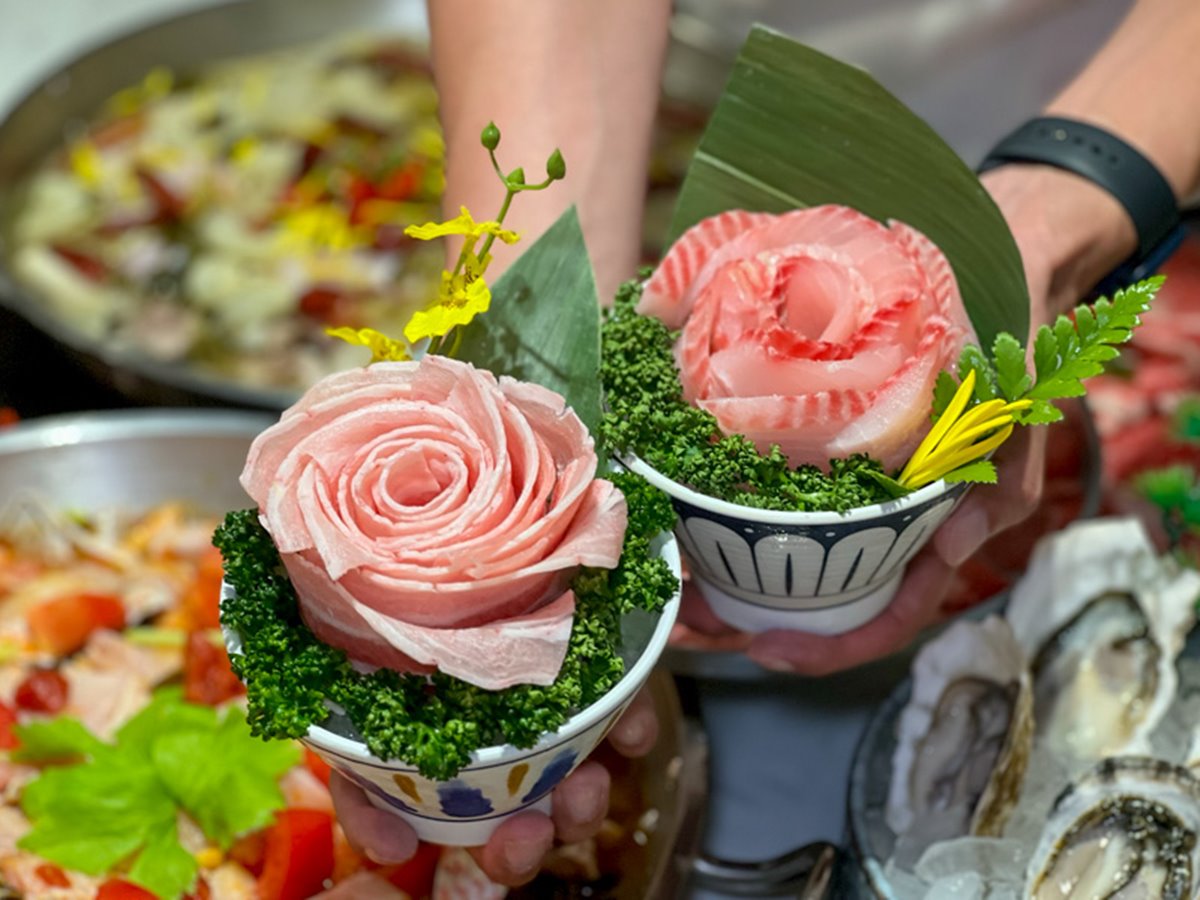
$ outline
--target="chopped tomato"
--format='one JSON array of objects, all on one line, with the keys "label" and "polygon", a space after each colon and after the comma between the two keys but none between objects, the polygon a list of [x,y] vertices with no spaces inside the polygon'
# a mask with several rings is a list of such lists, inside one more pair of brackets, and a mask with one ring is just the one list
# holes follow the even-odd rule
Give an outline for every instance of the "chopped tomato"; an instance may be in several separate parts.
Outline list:
[{"label": "chopped tomato", "polygon": [[20,742],[13,730],[18,723],[16,711],[4,703],[0,703],[0,749],[11,750],[20,746]]},{"label": "chopped tomato", "polygon": [[183,607],[192,628],[203,629],[214,629],[219,627],[219,615],[220,589],[223,576],[223,564],[220,552],[214,547],[209,549],[199,558],[194,579],[183,597]]},{"label": "chopped tomato", "polygon": [[57,256],[70,265],[76,272],[92,282],[102,282],[109,276],[109,269],[102,261],[91,255],[60,244],[53,244],[51,248]]},{"label": "chopped tomato", "polygon": [[102,884],[96,896],[96,900],[158,900],[156,895],[142,887],[120,879],[112,878]]},{"label": "chopped tomato", "polygon": [[322,321],[333,322],[336,318],[336,312],[345,299],[345,292],[339,288],[335,287],[318,285],[305,292],[298,301],[298,308],[303,314]]},{"label": "chopped tomato", "polygon": [[175,195],[169,187],[158,177],[144,168],[137,168],[136,173],[137,177],[146,193],[152,198],[162,214],[171,219],[177,219],[183,214],[186,208],[186,202]]},{"label": "chopped tomato", "polygon": [[350,843],[343,829],[340,825],[335,825],[334,834],[334,866],[331,879],[335,885],[363,869],[373,864],[356,850]]},{"label": "chopped tomato", "polygon": [[333,818],[329,812],[305,809],[287,809],[278,814],[275,824],[267,831],[264,867],[258,881],[260,900],[304,900],[322,891],[325,881],[331,877],[334,867]]},{"label": "chopped tomato", "polygon": [[63,869],[56,865],[48,863],[40,864],[35,870],[35,874],[47,887],[64,888],[70,887],[71,882]]},{"label": "chopped tomato", "polygon": [[331,771],[329,764],[311,750],[305,747],[305,764],[311,773],[315,776],[327,787],[329,786]]},{"label": "chopped tomato", "polygon": [[191,703],[216,705],[245,692],[244,687],[231,668],[228,655],[224,647],[217,644],[208,630],[196,630],[189,633],[184,656],[184,698]]},{"label": "chopped tomato", "polygon": [[102,629],[120,630],[125,624],[125,610],[119,598],[106,594],[80,593],[47,600],[29,609],[26,615],[32,638],[37,646],[60,657],[74,652],[83,646],[94,631]]},{"label": "chopped tomato", "polygon": [[145,119],[143,115],[139,113],[112,120],[92,130],[90,137],[91,142],[99,148],[111,147],[137,135],[144,129]]},{"label": "chopped tomato", "polygon": [[397,168],[390,173],[377,190],[378,196],[389,200],[398,201],[406,200],[416,193],[421,186],[423,175],[423,166],[415,162],[411,162],[403,166]]},{"label": "chopped tomato", "polygon": [[65,677],[55,669],[34,668],[18,686],[15,693],[15,701],[18,708],[41,713],[57,714],[66,706],[69,693],[69,685]]},{"label": "chopped tomato", "polygon": [[0,427],[4,427],[14,425],[20,421],[20,417],[16,410],[12,407],[6,406],[0,406]]},{"label": "chopped tomato", "polygon": [[414,856],[404,863],[392,866],[385,866],[377,869],[377,874],[383,876],[387,881],[413,898],[425,898],[432,894],[435,874],[441,853],[441,846],[421,841]]},{"label": "chopped tomato", "polygon": [[184,900],[211,900],[211,890],[206,880],[201,877],[198,881],[195,890],[185,895]]},{"label": "chopped tomato", "polygon": [[257,878],[262,873],[266,850],[266,830],[259,830],[243,836],[237,839],[229,850],[228,857],[241,865]]}]

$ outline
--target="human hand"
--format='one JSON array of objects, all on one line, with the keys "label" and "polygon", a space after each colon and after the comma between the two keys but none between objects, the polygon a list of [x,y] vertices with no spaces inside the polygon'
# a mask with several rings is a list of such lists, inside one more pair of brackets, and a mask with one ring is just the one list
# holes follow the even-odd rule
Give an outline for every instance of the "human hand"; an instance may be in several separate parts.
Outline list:
[{"label": "human hand", "polygon": [[[485,846],[470,849],[476,862],[492,881],[511,887],[526,883],[534,877],[555,839],[571,844],[596,834],[609,809],[610,773],[596,761],[585,761],[553,791],[551,816],[532,811],[522,813],[500,824]],[[399,864],[416,854],[418,839],[414,831],[398,817],[371,804],[363,790],[334,772],[331,776],[330,787],[337,815],[351,845],[371,859],[382,864]],[[630,758],[647,754],[657,739],[658,721],[650,694],[643,689],[607,736],[617,751]]]}]

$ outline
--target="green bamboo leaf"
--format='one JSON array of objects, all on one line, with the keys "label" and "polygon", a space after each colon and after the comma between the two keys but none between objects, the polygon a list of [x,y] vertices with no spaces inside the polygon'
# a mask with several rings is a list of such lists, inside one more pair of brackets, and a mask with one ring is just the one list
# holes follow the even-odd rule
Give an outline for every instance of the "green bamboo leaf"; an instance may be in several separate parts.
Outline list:
[{"label": "green bamboo leaf", "polygon": [[575,208],[568,210],[545,234],[529,247],[492,287],[492,301],[488,312],[465,327],[458,357],[495,373],[541,384],[561,394],[593,434],[600,420],[600,312],[594,277]]},{"label": "green bamboo leaf", "polygon": [[669,232],[672,240],[700,219],[733,207],[774,212],[832,202],[851,206],[882,221],[895,218],[921,230],[943,250],[951,263],[968,312],[982,346],[989,346],[1001,330],[1024,338],[1028,333],[1029,302],[1020,255],[1004,219],[972,171],[930,127],[862,70],[830,58],[771,30],[756,25],[744,45],[687,174]]}]

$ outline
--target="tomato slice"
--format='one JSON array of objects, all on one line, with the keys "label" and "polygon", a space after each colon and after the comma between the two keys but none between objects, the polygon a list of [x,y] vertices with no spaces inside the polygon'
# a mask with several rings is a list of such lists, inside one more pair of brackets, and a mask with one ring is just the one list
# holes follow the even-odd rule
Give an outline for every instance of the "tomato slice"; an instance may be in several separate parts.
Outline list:
[{"label": "tomato slice", "polygon": [[125,624],[125,610],[119,598],[107,594],[79,593],[47,600],[29,609],[26,615],[32,638],[37,646],[58,656],[64,656],[81,649],[94,631],[102,629],[120,630]]},{"label": "tomato slice", "polygon": [[319,756],[306,747],[305,750],[305,764],[311,773],[315,776],[327,787],[329,786],[331,771],[331,767]]},{"label": "tomato slice", "polygon": [[229,850],[228,857],[239,864],[257,878],[262,872],[265,860],[266,846],[266,830],[259,830],[243,836],[237,839]]},{"label": "tomato slice", "polygon": [[425,898],[431,896],[437,867],[441,854],[441,846],[421,841],[414,856],[403,864],[382,867],[377,870],[387,881],[413,898]]},{"label": "tomato slice", "polygon": [[13,731],[18,722],[16,711],[4,703],[0,703],[0,749],[9,750],[16,749],[21,743]]},{"label": "tomato slice", "polygon": [[96,896],[96,900],[158,900],[157,896],[151,892],[135,884],[120,879],[112,878],[102,884]]},{"label": "tomato slice", "polygon": [[64,888],[70,887],[71,883],[69,878],[63,869],[56,865],[49,863],[40,864],[35,870],[35,874],[47,887]]},{"label": "tomato slice", "polygon": [[198,560],[194,579],[184,595],[182,604],[192,628],[207,629],[219,628],[219,615],[220,589],[223,577],[223,562],[219,551],[214,547],[208,549]]},{"label": "tomato slice", "polygon": [[329,812],[307,809],[287,809],[278,814],[275,824],[267,831],[264,867],[258,882],[260,900],[305,900],[323,890],[325,881],[332,876],[334,866],[333,817]]},{"label": "tomato slice", "polygon": [[36,712],[55,714],[59,712],[66,706],[69,694],[69,685],[65,677],[56,669],[38,668],[31,671],[15,690],[15,701],[18,708]]},{"label": "tomato slice", "polygon": [[98,283],[105,281],[110,273],[109,267],[99,259],[91,255],[60,244],[53,244],[51,249],[77,272],[91,282]]},{"label": "tomato slice", "polygon": [[191,703],[216,705],[244,693],[245,688],[231,669],[229,657],[224,647],[217,644],[207,629],[189,632],[184,656],[184,699]]}]

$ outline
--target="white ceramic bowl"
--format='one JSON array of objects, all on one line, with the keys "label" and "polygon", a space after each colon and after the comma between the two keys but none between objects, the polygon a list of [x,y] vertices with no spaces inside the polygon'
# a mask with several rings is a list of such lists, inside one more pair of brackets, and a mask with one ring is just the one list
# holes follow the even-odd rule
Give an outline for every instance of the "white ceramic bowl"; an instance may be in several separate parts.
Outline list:
[{"label": "white ceramic bowl", "polygon": [[968,486],[938,481],[897,500],[845,512],[791,512],[755,509],[709,497],[671,480],[635,456],[623,464],[671,497],[677,514],[676,532],[691,574],[715,614],[730,625],[751,633],[780,628],[829,635],[846,632],[869,622],[887,607],[898,587],[906,565],[950,514]]},{"label": "white ceramic bowl", "polygon": [[[362,787],[374,805],[395,814],[407,822],[422,840],[453,846],[475,846],[483,844],[502,821],[528,808],[548,811],[550,792],[590,754],[632,701],[660,657],[679,610],[679,593],[656,615],[635,612],[625,616],[622,628],[626,673],[616,686],[597,702],[573,716],[556,732],[544,735],[533,748],[520,749],[510,745],[487,747],[473,753],[472,762],[448,782],[433,782],[420,775],[415,768],[399,760],[381,760],[371,754],[364,743],[322,726],[312,725],[302,742],[343,776]],[[657,551],[679,577],[680,557],[677,542],[668,535],[661,540]],[[241,653],[241,636],[226,630],[225,640],[231,654]],[[335,710],[328,725],[336,723],[339,731],[353,732],[349,722]],[[223,599],[233,590],[223,584]]]}]

